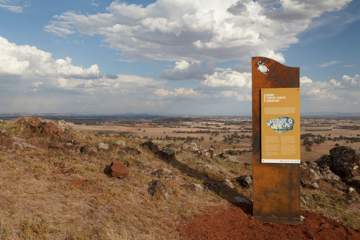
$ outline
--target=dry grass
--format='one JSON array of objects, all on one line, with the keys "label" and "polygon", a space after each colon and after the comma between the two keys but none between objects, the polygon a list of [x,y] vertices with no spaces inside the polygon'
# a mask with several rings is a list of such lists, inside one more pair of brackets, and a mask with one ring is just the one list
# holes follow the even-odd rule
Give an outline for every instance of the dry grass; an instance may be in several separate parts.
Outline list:
[{"label": "dry grass", "polygon": [[[73,135],[79,145],[97,146],[100,142],[108,143],[111,149],[107,151],[99,151],[93,154],[80,154],[79,149],[75,147],[48,148],[49,143],[53,144],[57,140],[50,140],[45,136],[31,136],[22,132],[14,122],[0,123],[0,129],[5,130],[8,138],[19,137],[36,148],[19,148],[12,145],[0,147],[0,239],[28,239],[81,240],[85,239],[108,240],[143,240],[179,239],[177,228],[179,224],[196,214],[206,211],[209,206],[229,204],[220,194],[205,188],[199,191],[186,187],[192,184],[204,185],[204,179],[218,180],[233,179],[242,174],[250,173],[252,169],[243,163],[251,163],[251,153],[234,156],[234,160],[204,157],[188,151],[177,151],[177,160],[182,164],[197,172],[200,176],[192,176],[181,168],[163,161],[149,151],[139,146],[145,134],[154,137],[166,134],[177,136],[173,131],[186,129],[197,130],[209,125],[196,124],[196,129],[182,125],[180,129],[171,127],[155,129],[155,125],[137,126],[139,125],[128,126],[124,129],[118,126],[94,127],[74,126],[82,130]],[[129,164],[130,176],[124,179],[111,178],[103,173],[103,169],[114,160],[119,160]],[[148,194],[148,183],[155,179],[160,179],[167,189],[167,198],[155,199]],[[132,131],[142,135],[134,137],[96,135],[93,130],[103,130]],[[350,225],[357,226],[356,211],[348,211],[344,205],[337,209],[344,212],[343,220]],[[234,147],[220,141],[224,135],[220,135],[214,147],[217,154],[228,148]],[[184,141],[169,141],[163,140],[158,142],[163,147],[171,143],[175,149],[180,149]],[[157,169],[170,169],[171,177],[157,177],[152,174]],[[250,147],[250,139],[245,139],[233,146],[237,149]],[[235,184],[234,192],[250,197],[252,190],[244,190]],[[204,141],[198,142],[200,149],[208,148],[211,144],[207,135]],[[114,145],[119,140],[126,142],[126,147]],[[230,131],[235,131],[239,126],[230,126]],[[316,205],[310,203],[309,209],[317,209]],[[323,209],[331,208],[332,204],[328,203]],[[221,129],[217,124],[212,130]],[[311,154],[318,154],[315,148]],[[333,217],[337,213],[330,213]],[[141,131],[146,127],[146,132]],[[137,149],[140,153],[136,154]]]},{"label": "dry grass", "polygon": [[[118,147],[93,155],[82,155],[77,152],[68,150],[49,150],[45,148],[35,149],[14,149],[10,148],[1,152],[0,159],[0,176],[2,180],[0,184],[0,218],[4,220],[0,226],[1,239],[128,239],[178,239],[177,226],[181,222],[211,205],[226,204],[224,200],[209,191],[193,192],[182,186],[197,181],[192,178],[185,176],[178,170],[159,160],[151,153],[139,148],[140,141],[120,138],[125,141],[129,147],[138,149],[143,152],[136,156],[124,153]],[[148,183],[155,178],[151,173],[155,170],[165,168],[172,170],[173,177],[169,179],[161,179],[168,190],[168,198],[154,200],[147,192]],[[103,172],[104,167],[115,159],[129,162],[130,177],[122,180],[106,176]],[[97,137],[92,135],[89,141],[83,144],[95,144],[99,142],[113,143],[119,138],[105,137]],[[13,131],[11,134],[18,135]]]}]

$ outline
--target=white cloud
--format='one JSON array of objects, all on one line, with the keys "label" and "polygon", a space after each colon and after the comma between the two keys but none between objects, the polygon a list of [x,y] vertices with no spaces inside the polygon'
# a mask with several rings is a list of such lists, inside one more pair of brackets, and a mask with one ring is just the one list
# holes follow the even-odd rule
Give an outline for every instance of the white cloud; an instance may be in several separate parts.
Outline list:
[{"label": "white cloud", "polygon": [[345,87],[352,88],[360,88],[360,75],[358,74],[353,75],[355,76],[343,75],[341,85]]},{"label": "white cloud", "polygon": [[206,62],[192,61],[192,62],[184,60],[179,60],[181,61],[176,61],[174,67],[171,69],[167,69],[162,72],[161,77],[172,80],[181,80],[202,79],[204,75],[214,71],[215,67],[215,63],[208,61],[210,62]]},{"label": "white cloud", "polygon": [[180,60],[182,61],[177,61],[175,64],[174,70],[177,70],[182,71],[186,70],[190,67],[190,63],[184,60]]},{"label": "white cloud", "polygon": [[180,97],[192,97],[201,95],[198,92],[191,88],[176,88],[173,90],[169,90],[162,88],[155,90],[154,93],[156,96],[163,97],[173,97],[171,96]]},{"label": "white cloud", "polygon": [[13,79],[14,86],[18,85],[16,80],[26,81],[30,83],[32,90],[38,91],[42,88],[56,88],[66,90],[72,90],[90,92],[102,90],[126,92],[130,89],[140,89],[156,87],[161,83],[150,78],[133,75],[120,75],[111,76],[101,73],[99,66],[95,64],[87,68],[73,64],[71,58],[67,57],[63,59],[55,59],[50,53],[29,45],[17,45],[0,36],[0,80],[9,78]]},{"label": "white cloud", "polygon": [[209,75],[205,75],[204,79],[202,82],[203,86],[220,92],[220,95],[215,92],[215,96],[220,97],[230,98],[234,98],[239,101],[251,101],[251,86],[252,84],[251,73],[245,72],[239,72],[235,70],[231,69],[217,69],[213,74]]},{"label": "white cloud", "polygon": [[251,73],[245,72],[242,73],[231,69],[217,69],[219,70],[215,72],[211,75],[205,75],[205,80],[202,81],[202,85],[203,84],[210,87],[229,87],[246,88],[250,89],[251,87]]},{"label": "white cloud", "polygon": [[313,80],[310,78],[306,76],[302,76],[300,79],[300,85],[302,86],[307,85],[313,83]]},{"label": "white cloud", "polygon": [[16,13],[22,13],[24,9],[24,6],[20,4],[13,1],[7,0],[0,0],[0,8],[3,8],[9,11]]},{"label": "white cloud", "polygon": [[313,19],[326,12],[340,10],[352,0],[327,0],[319,1],[305,0],[301,1],[297,0],[260,0],[256,1],[248,0],[241,1],[235,0],[158,0],[146,6],[114,1],[109,6],[106,12],[88,15],[71,12],[66,12],[56,17],[45,27],[46,31],[62,36],[70,35],[76,32],[86,35],[98,35],[103,37],[109,45],[128,57],[135,58],[147,58],[159,60],[180,61],[206,61],[210,59],[214,61],[239,60],[246,64],[251,56],[260,55],[271,57],[283,62],[284,58],[280,51],[297,42],[297,35],[309,27]]},{"label": "white cloud", "polygon": [[357,74],[353,76],[343,75],[341,79],[339,80],[333,78],[327,81],[315,81],[306,76],[301,78],[301,90],[303,95],[305,99],[320,100],[336,100],[338,105],[331,105],[335,107],[357,104],[360,102],[358,100],[360,95],[360,75]]},{"label": "white cloud", "polygon": [[73,64],[71,58],[68,57],[64,59],[54,59],[51,54],[33,46],[25,45],[17,45],[8,41],[8,40],[0,36],[0,75],[32,76],[71,77],[95,77],[99,75],[100,71],[98,65],[93,65],[88,68],[84,68]]},{"label": "white cloud", "polygon": [[339,64],[340,62],[341,61],[332,60],[334,61],[325,62],[319,65],[321,68],[324,68]]}]

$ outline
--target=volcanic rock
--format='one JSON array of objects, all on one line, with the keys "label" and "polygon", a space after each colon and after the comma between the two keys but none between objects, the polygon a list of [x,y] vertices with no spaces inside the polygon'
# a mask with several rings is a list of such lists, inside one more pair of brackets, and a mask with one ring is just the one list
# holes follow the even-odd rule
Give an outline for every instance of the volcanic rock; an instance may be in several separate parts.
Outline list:
[{"label": "volcanic rock", "polygon": [[175,151],[172,149],[168,147],[161,149],[158,154],[160,154],[158,155],[164,159],[168,160],[172,160],[175,159]]},{"label": "volcanic rock", "polygon": [[301,179],[300,179],[302,187],[315,188],[315,189],[319,188],[317,181],[320,180],[320,174],[318,170],[313,168],[312,167],[310,162],[304,162],[300,164],[301,172]]},{"label": "volcanic rock", "polygon": [[172,171],[166,168],[161,168],[163,169],[158,169],[152,172],[151,175],[155,176],[159,178],[168,178],[173,177],[173,175]]},{"label": "volcanic rock", "polygon": [[231,189],[234,189],[235,187],[233,183],[228,179],[225,179],[224,184]]},{"label": "volcanic rock", "polygon": [[36,117],[24,117],[16,120],[16,125],[20,131],[30,137],[42,137],[49,138],[53,140],[61,141],[65,141],[74,137],[74,133],[72,129],[63,124],[60,124],[54,121],[46,120]]},{"label": "volcanic rock", "polygon": [[244,175],[242,176],[241,176],[237,178],[236,179],[236,180],[240,185],[241,186],[245,188],[249,188],[251,186],[252,182],[252,176],[250,175]]},{"label": "volcanic rock", "polygon": [[109,144],[105,143],[102,143],[102,142],[98,144],[98,149],[100,150],[104,150],[105,151],[109,150],[110,147]]},{"label": "volcanic rock", "polygon": [[250,200],[247,198],[241,195],[234,197],[233,202],[236,204],[243,204],[250,205],[252,204],[251,200]]},{"label": "volcanic rock", "polygon": [[153,198],[160,199],[166,199],[168,196],[167,190],[165,185],[159,180],[152,180],[148,185],[148,192]]},{"label": "volcanic rock", "polygon": [[126,147],[126,142],[122,140],[117,140],[115,143],[116,146],[122,147]]},{"label": "volcanic rock", "polygon": [[111,177],[123,178],[127,177],[129,174],[129,169],[120,161],[114,161],[109,165],[105,167],[104,172],[108,175],[113,176]]},{"label": "volcanic rock", "polygon": [[360,194],[360,176],[357,176],[353,178],[350,180],[349,180],[348,184],[358,191]]},{"label": "volcanic rock", "polygon": [[98,151],[96,147],[88,145],[83,145],[85,146],[81,146],[80,149],[80,153],[83,154],[96,154]]},{"label": "volcanic rock", "polygon": [[160,149],[158,145],[154,143],[150,140],[148,141],[147,141],[141,144],[142,147],[147,148],[152,152],[155,154],[157,154],[158,153]]},{"label": "volcanic rock", "polygon": [[343,146],[336,146],[330,150],[330,154],[322,157],[316,161],[320,168],[324,169],[328,166],[331,171],[346,181],[359,174],[357,167],[360,163],[360,157],[356,154],[355,150],[349,147]]},{"label": "volcanic rock", "polygon": [[171,148],[169,147],[161,148],[156,144],[151,141],[147,141],[141,144],[141,146],[148,149],[160,158],[169,161],[171,161],[175,159],[175,151]]},{"label": "volcanic rock", "polygon": [[194,183],[187,183],[189,184],[185,184],[181,185],[181,186],[190,191],[197,192],[205,191],[204,190],[204,188],[202,184]]},{"label": "volcanic rock", "polygon": [[26,140],[18,137],[14,137],[12,138],[13,142],[13,146],[20,149],[36,149],[36,147],[26,142]]}]

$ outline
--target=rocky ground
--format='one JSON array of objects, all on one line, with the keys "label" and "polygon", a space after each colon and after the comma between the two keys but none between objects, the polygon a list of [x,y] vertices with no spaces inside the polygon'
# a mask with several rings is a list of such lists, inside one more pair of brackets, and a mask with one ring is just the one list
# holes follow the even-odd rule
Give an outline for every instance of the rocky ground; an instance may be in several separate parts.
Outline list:
[{"label": "rocky ground", "polygon": [[[252,181],[250,160],[244,161],[238,159],[249,158],[251,149],[247,148],[241,148],[243,139],[250,140],[248,135],[227,134],[221,142],[215,133],[210,133],[216,140],[210,139],[215,145],[207,143],[201,144],[201,138],[196,139],[183,137],[173,141],[170,137],[156,140],[132,135],[110,134],[98,131],[89,131],[64,121],[50,121],[37,118],[20,118],[12,121],[0,121],[0,207],[0,239],[193,239],[265,239],[273,239],[268,236],[281,233],[277,239],[360,239],[360,233],[355,229],[360,229],[359,172],[360,161],[358,152],[350,147],[336,146],[326,155],[313,161],[302,162],[302,206],[304,210],[304,223],[297,226],[292,226],[261,223],[251,217],[251,190]],[[307,141],[305,145],[315,146]],[[228,148],[233,145],[237,148]],[[182,130],[176,130],[181,134]]]}]

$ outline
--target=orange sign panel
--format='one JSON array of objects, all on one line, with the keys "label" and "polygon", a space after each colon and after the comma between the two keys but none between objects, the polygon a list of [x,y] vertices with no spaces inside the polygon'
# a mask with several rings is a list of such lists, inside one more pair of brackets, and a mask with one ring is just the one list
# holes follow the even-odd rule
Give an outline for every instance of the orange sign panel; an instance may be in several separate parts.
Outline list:
[{"label": "orange sign panel", "polygon": [[299,88],[262,88],[261,91],[261,163],[291,163],[300,164],[300,92]]}]

